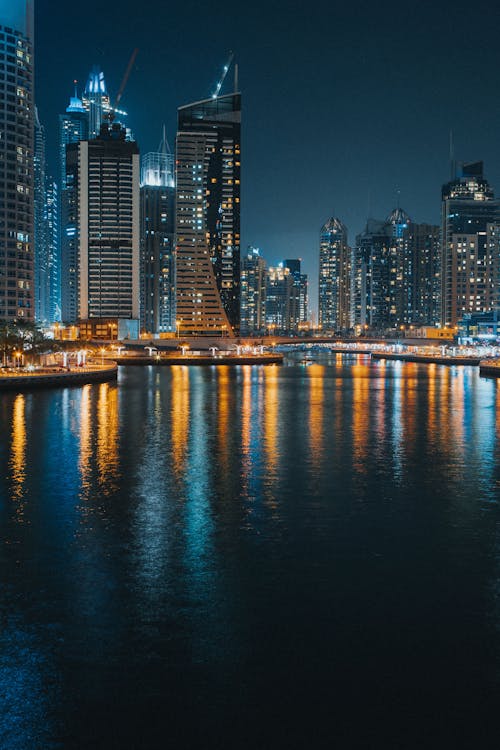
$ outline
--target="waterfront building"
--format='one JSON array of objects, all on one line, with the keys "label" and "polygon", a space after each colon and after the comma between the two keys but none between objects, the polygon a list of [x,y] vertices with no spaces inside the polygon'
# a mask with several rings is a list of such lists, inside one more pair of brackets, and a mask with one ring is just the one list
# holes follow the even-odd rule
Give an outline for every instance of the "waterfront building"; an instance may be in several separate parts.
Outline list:
[{"label": "waterfront building", "polygon": [[178,112],[178,129],[176,145],[176,293],[176,315],[180,329],[187,334],[215,334],[239,335],[240,326],[240,161],[241,97],[238,92],[182,106]]},{"label": "waterfront building", "polygon": [[142,157],[141,164],[140,211],[141,228],[140,232],[141,252],[141,330],[155,335],[176,330],[175,303],[175,196],[174,159],[169,150],[165,134],[157,152],[149,152]]},{"label": "waterfront building", "polygon": [[442,187],[442,247],[441,270],[441,325],[454,327],[468,313],[489,312],[495,303],[497,279],[497,259],[491,255],[488,238],[488,225],[498,225],[500,218],[500,202],[495,200],[493,191],[483,174],[483,162],[462,164],[459,174]]},{"label": "waterfront building", "polygon": [[351,307],[351,250],[348,245],[347,228],[339,219],[332,217],[323,226],[320,233],[318,322],[319,328],[325,331],[343,331],[350,328]]},{"label": "waterfront building", "polygon": [[139,241],[139,151],[136,143],[127,141],[125,129],[117,122],[110,125],[104,122],[98,138],[67,145],[67,169],[66,184],[71,196],[70,206],[76,230],[75,285],[73,292],[74,302],[74,319],[64,321],[68,323],[78,322],[83,335],[89,337],[116,338],[120,328],[120,321],[130,321],[129,330],[138,331],[139,311],[139,270],[140,264]]},{"label": "waterfront building", "polygon": [[435,326],[440,322],[440,228],[436,225],[409,223],[403,234],[403,245],[405,264],[404,270],[403,303],[401,319],[404,324]]},{"label": "waterfront building", "polygon": [[284,262],[284,267],[289,269],[293,279],[290,304],[290,331],[298,331],[307,323],[308,317],[308,275],[301,272],[301,259],[286,259]]},{"label": "waterfront building", "polygon": [[46,325],[60,320],[59,259],[59,239],[58,192],[57,183],[46,173],[46,148],[45,131],[39,120],[38,113],[35,107],[34,175],[34,288],[35,318],[36,322]]},{"label": "waterfront building", "polygon": [[21,320],[33,322],[34,318],[34,133],[35,128],[33,90],[34,76],[33,21],[33,3],[28,0],[0,0],[0,240],[0,320]]},{"label": "waterfront building", "polygon": [[292,327],[291,313],[293,308],[292,298],[294,285],[294,281],[293,276],[289,268],[285,267],[282,262],[277,266],[268,268],[267,274],[266,291],[266,326],[268,330],[277,333],[288,333]]},{"label": "waterfront building", "polygon": [[265,317],[266,295],[266,264],[264,259],[260,254],[260,249],[249,246],[246,253],[242,254],[241,265],[241,335],[249,335],[263,333],[266,327]]},{"label": "waterfront building", "polygon": [[389,228],[386,221],[368,219],[365,230],[356,237],[356,243],[353,255],[353,283],[352,287],[353,305],[353,324],[358,328],[386,329],[390,323],[390,296],[389,289],[391,276]]}]

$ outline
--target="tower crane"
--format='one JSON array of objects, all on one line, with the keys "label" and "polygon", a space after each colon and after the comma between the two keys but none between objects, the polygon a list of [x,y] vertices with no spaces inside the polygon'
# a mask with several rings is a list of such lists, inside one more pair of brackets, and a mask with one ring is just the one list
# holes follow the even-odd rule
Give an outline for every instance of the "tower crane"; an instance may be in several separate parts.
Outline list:
[{"label": "tower crane", "polygon": [[218,82],[214,92],[211,98],[216,99],[219,94],[225,79],[229,70],[234,59],[234,54],[231,50],[227,61],[223,68],[221,76]]},{"label": "tower crane", "polygon": [[138,48],[135,48],[132,53],[130,58],[124,75],[118,92],[115,99],[115,102],[110,111],[109,119],[112,123],[117,113],[124,114],[117,108],[123,95],[125,89],[138,53]]}]

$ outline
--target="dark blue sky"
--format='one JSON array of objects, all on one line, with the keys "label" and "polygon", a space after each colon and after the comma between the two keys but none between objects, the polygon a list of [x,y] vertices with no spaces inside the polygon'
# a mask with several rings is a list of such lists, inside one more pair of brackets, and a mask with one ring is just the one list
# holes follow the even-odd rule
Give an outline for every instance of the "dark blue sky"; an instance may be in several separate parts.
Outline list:
[{"label": "dark blue sky", "polygon": [[229,50],[234,49],[239,66],[243,105],[242,205],[242,246],[258,245],[271,263],[286,257],[302,257],[316,289],[319,226],[333,213],[347,223],[351,243],[369,215],[384,218],[396,204],[399,189],[401,204],[415,221],[439,222],[440,186],[449,175],[448,156],[449,130],[453,128],[457,159],[484,159],[486,175],[500,193],[500,82],[499,10],[487,3],[377,2],[255,2],[250,3],[133,1],[70,3],[59,0],[37,0],[37,103],[48,133],[53,169],[56,165],[57,114],[67,105],[74,77],[84,81],[93,62],[102,64],[110,90],[116,93],[133,47],[139,47],[139,55],[122,101],[142,151],[157,148],[163,121],[170,141],[174,146],[177,106],[210,95]]}]

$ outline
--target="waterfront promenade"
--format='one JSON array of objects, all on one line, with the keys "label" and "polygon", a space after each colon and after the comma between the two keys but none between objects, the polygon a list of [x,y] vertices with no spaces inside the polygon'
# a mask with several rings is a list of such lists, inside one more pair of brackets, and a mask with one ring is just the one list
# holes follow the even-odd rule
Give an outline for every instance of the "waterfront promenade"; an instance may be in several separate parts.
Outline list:
[{"label": "waterfront promenade", "polygon": [[105,364],[89,364],[84,366],[64,368],[60,367],[20,368],[0,368],[0,390],[8,390],[12,389],[19,390],[38,388],[42,387],[84,385],[88,383],[105,382],[117,379],[118,365],[113,361]]}]

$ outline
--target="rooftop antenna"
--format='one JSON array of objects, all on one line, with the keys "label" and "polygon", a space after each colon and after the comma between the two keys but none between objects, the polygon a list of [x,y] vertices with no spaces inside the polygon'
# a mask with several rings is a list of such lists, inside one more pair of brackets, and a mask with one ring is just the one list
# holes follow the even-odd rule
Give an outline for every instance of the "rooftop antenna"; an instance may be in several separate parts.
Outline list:
[{"label": "rooftop antenna", "polygon": [[167,154],[171,155],[171,150],[167,139],[166,132],[166,127],[163,123],[162,138],[158,150],[161,154],[165,155]]},{"label": "rooftop antenna", "polygon": [[77,79],[74,79],[73,84],[74,82],[74,90],[75,98],[78,98],[77,90],[77,86],[78,82]]},{"label": "rooftop antenna", "polygon": [[223,68],[221,76],[219,80],[215,89],[214,93],[212,93],[212,99],[216,99],[219,94],[225,79],[233,61],[234,57],[234,54],[231,50],[227,61]]},{"label": "rooftop antenna", "polygon": [[234,68],[234,93],[238,93],[238,88],[239,82],[238,80],[239,68],[237,63],[235,63]]}]

